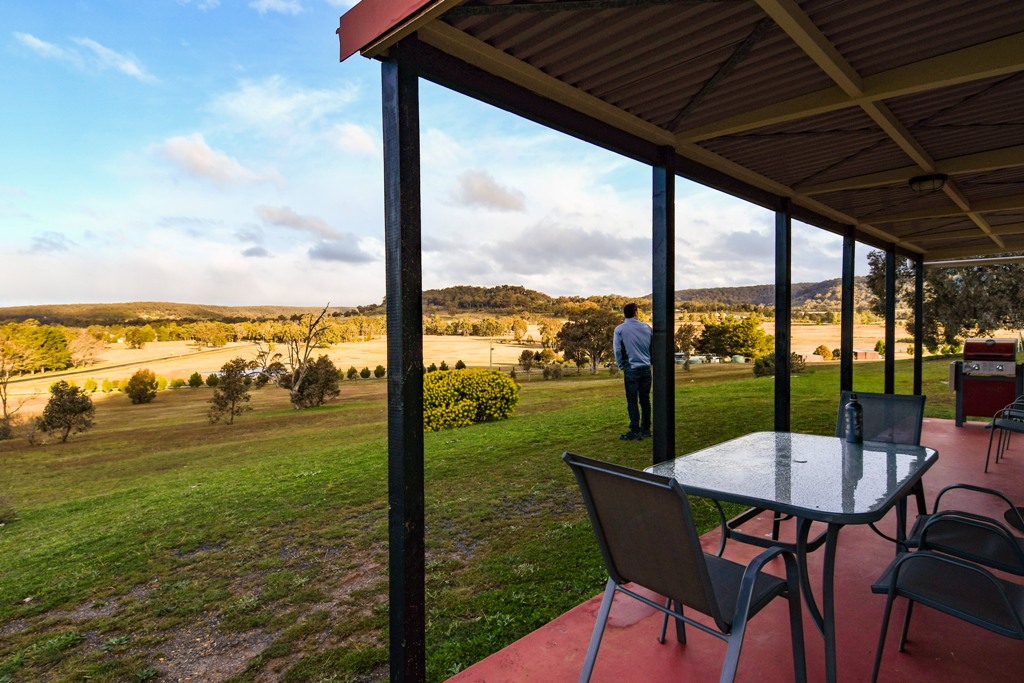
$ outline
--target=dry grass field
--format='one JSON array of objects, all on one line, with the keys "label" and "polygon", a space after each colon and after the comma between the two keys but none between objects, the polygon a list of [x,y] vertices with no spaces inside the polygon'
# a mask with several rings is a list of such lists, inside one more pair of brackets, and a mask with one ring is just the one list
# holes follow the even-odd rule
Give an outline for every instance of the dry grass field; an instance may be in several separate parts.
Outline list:
[{"label": "dry grass field", "polygon": [[[129,349],[123,344],[111,344],[101,355],[96,364],[87,368],[59,373],[51,373],[12,382],[11,395],[15,401],[26,400],[23,411],[27,414],[39,412],[46,399],[49,385],[58,379],[72,380],[80,386],[89,377],[97,381],[127,378],[140,369],[147,369],[169,380],[177,378],[186,379],[196,370],[204,375],[217,370],[226,362],[236,357],[251,358],[256,355],[256,346],[248,343],[233,343],[217,349],[197,349],[187,341],[147,343],[143,349]],[[515,364],[524,349],[538,350],[540,346],[534,343],[516,343],[511,338],[493,339],[474,337],[426,336],[424,340],[424,365],[439,364],[444,360],[451,367],[460,359],[470,367],[497,367],[507,371]],[[366,342],[355,342],[338,344],[317,354],[326,353],[340,369],[387,366],[386,339],[381,338]],[[808,325],[793,325],[793,350],[811,361],[820,360],[811,354],[821,343],[832,349],[840,346],[840,327],[836,325]],[[859,325],[855,327],[854,349],[873,349],[877,341],[884,338],[884,325]],[[539,331],[532,326],[528,331],[528,338],[540,339]],[[897,346],[897,358],[905,357],[906,343]],[[775,333],[772,323],[765,323],[765,329],[770,334]],[[97,392],[94,398],[102,398],[104,394]],[[277,350],[284,352],[284,346],[278,346]],[[897,338],[904,336],[897,329]]]}]

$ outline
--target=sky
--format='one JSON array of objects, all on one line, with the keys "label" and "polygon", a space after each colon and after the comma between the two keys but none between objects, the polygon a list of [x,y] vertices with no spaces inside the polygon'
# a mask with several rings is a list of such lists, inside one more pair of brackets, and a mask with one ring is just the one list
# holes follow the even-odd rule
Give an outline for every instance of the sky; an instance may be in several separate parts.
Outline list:
[{"label": "sky", "polygon": [[[385,292],[380,64],[357,55],[339,64],[336,27],[350,0],[4,0],[0,7],[0,252],[4,256],[0,306],[145,301],[238,305],[354,306],[381,302]],[[651,170],[647,167],[421,80],[420,84],[424,287],[520,285],[555,296],[607,294],[647,296],[651,286]],[[755,285],[774,282],[773,213],[681,179],[676,195],[676,288]],[[793,241],[793,282],[812,282],[841,277],[841,238],[795,222]],[[859,246],[857,272],[866,273],[865,249]]]}]

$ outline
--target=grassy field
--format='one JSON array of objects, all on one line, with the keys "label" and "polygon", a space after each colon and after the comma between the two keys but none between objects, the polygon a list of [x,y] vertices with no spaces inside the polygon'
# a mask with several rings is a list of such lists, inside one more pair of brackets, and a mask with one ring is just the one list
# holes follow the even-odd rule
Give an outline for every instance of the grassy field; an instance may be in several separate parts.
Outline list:
[{"label": "grassy field", "polygon": [[[97,403],[96,428],[67,442],[31,447],[22,442],[0,442],[0,496],[17,510],[17,519],[0,526],[0,681],[374,681],[387,679],[386,383],[382,381],[346,382],[339,400],[316,410],[292,411],[284,391],[268,388],[253,393],[254,412],[239,416],[232,426],[206,423],[208,389],[163,391],[153,404],[134,406],[121,394]],[[548,382],[535,377],[522,385],[521,404],[512,420],[426,435],[428,679],[439,682],[601,591],[605,576],[575,484],[559,455],[566,450],[640,467],[650,464],[650,441],[623,443],[616,437],[626,426],[620,379],[586,375]],[[677,372],[677,445],[681,453],[772,425],[772,380],[754,378],[748,366],[721,365]],[[816,364],[793,380],[793,429],[827,434],[834,428],[838,390],[838,365]],[[948,360],[925,361],[928,416],[952,418],[952,396],[943,384]],[[881,390],[882,363],[856,365],[856,389]],[[897,392],[910,392],[911,366],[899,361]],[[715,522],[709,506],[695,505],[705,527]]]}]

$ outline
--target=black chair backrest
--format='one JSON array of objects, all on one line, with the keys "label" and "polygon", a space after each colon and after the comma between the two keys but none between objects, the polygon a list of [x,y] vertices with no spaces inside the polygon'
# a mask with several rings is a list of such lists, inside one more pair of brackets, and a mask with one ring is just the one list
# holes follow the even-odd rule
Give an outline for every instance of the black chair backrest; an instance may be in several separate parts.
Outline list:
[{"label": "black chair backrest", "polygon": [[711,617],[722,631],[728,632],[729,624],[723,618],[716,600],[686,494],[676,480],[564,452],[563,458],[576,475],[609,576],[618,584],[633,582]]},{"label": "black chair backrest", "polygon": [[836,430],[836,437],[845,437],[844,408],[849,401],[851,394],[855,394],[863,410],[863,438],[867,441],[874,441],[920,445],[925,400],[926,396],[843,391],[841,395]]}]

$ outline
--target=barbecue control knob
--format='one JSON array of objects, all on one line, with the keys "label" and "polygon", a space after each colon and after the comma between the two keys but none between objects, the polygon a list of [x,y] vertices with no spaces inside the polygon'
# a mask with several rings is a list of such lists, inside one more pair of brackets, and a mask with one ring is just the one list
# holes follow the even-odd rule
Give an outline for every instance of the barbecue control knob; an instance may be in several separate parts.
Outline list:
[{"label": "barbecue control knob", "polygon": [[981,370],[980,369],[980,365],[976,363],[974,364],[972,364],[971,369],[975,371]]},{"label": "barbecue control knob", "polygon": [[1002,364],[997,364],[996,367],[996,371],[999,372],[1003,371],[1004,368]]}]

